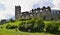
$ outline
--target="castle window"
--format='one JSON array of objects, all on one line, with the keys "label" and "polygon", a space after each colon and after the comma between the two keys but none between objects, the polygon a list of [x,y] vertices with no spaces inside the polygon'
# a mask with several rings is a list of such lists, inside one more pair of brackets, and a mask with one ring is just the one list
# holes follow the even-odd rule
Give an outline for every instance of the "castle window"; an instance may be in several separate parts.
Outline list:
[{"label": "castle window", "polygon": [[60,14],[60,11],[59,12]]},{"label": "castle window", "polygon": [[32,11],[29,12],[32,13]]},{"label": "castle window", "polygon": [[56,13],[59,14],[59,12]]},{"label": "castle window", "polygon": [[57,14],[57,11],[54,13]]},{"label": "castle window", "polygon": [[38,12],[37,10],[36,13]]},{"label": "castle window", "polygon": [[30,16],[33,16],[31,13]]},{"label": "castle window", "polygon": [[53,14],[55,13],[53,12],[52,12]]},{"label": "castle window", "polygon": [[56,14],[59,14],[58,10],[57,12],[56,10]]},{"label": "castle window", "polygon": [[48,9],[45,10],[48,11]]},{"label": "castle window", "polygon": [[39,11],[42,12],[42,10]]},{"label": "castle window", "polygon": [[23,15],[22,13],[21,15]]}]

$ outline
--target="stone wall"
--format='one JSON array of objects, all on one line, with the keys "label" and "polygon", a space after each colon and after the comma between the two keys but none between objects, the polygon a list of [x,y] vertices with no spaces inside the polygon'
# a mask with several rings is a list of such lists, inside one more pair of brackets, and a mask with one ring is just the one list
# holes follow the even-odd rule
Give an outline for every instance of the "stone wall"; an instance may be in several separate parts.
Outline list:
[{"label": "stone wall", "polygon": [[19,6],[15,6],[15,19],[20,19],[21,15],[21,7]]},{"label": "stone wall", "polygon": [[54,19],[54,20],[59,18],[56,17],[59,15],[53,14],[51,12],[51,8],[49,7],[50,6],[41,8],[33,9],[30,11],[21,12],[21,7],[19,6],[15,6],[15,18],[18,19],[25,19],[38,17],[45,18],[45,20],[49,20]]}]

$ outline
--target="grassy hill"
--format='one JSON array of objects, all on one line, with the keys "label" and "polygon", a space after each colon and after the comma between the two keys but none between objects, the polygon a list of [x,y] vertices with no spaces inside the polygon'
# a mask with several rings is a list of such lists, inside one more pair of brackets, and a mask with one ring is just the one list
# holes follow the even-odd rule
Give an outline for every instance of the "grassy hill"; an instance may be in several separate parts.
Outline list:
[{"label": "grassy hill", "polygon": [[[35,33],[23,32],[17,29],[6,29],[7,24],[8,25],[12,25],[10,26],[14,25],[15,26],[19,26],[19,25],[22,21],[17,20],[14,22],[9,22],[5,24],[1,25],[0,26],[0,35],[60,35],[58,34],[54,34],[43,32],[40,33],[36,32]],[[59,31],[60,29],[60,21],[44,21],[45,25],[45,27],[46,27],[48,23],[54,22],[57,23],[58,27],[59,25]],[[16,32],[16,30],[17,30],[17,31]]]}]

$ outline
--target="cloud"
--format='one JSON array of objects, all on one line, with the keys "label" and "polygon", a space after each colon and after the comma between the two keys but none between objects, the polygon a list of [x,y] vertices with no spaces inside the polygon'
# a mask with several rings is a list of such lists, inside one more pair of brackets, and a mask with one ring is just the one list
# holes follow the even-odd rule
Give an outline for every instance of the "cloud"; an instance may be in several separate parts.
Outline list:
[{"label": "cloud", "polygon": [[55,6],[54,8],[59,9],[60,11],[60,0],[53,0],[53,2]]},{"label": "cloud", "polygon": [[53,0],[42,0],[38,2],[33,4],[33,8],[37,8],[38,7],[42,8],[44,5],[45,7],[50,6],[52,9],[54,7]]},{"label": "cloud", "polygon": [[5,5],[0,3],[0,10],[5,10]]},{"label": "cloud", "polygon": [[[2,18],[5,19],[5,18],[11,18],[12,17],[15,16],[15,5],[20,5],[23,8],[21,9],[22,11],[26,11],[26,10],[28,11],[28,10],[31,10],[32,9],[32,4],[38,1],[38,0],[0,0],[0,2],[3,6],[0,5],[1,7],[0,8],[2,9],[2,11],[0,10],[0,12],[1,14],[0,14],[0,19],[2,19]],[[3,9],[5,9],[4,11]],[[3,7],[1,8],[1,7]],[[2,8],[4,8],[2,9]]]},{"label": "cloud", "polygon": [[0,13],[0,21],[2,19],[6,19],[5,16],[5,15]]}]

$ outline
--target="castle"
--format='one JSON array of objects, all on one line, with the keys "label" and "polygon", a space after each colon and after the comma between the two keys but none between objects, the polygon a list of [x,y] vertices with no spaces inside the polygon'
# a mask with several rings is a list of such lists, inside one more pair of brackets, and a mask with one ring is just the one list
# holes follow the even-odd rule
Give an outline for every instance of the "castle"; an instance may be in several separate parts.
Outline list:
[{"label": "castle", "polygon": [[15,6],[15,19],[26,19],[38,17],[45,18],[45,20],[51,20],[51,19],[55,20],[59,20],[60,18],[60,11],[55,11],[57,12],[54,11],[52,12],[50,7],[49,6],[47,7],[39,8],[30,10],[30,11],[21,12],[21,6]]}]

